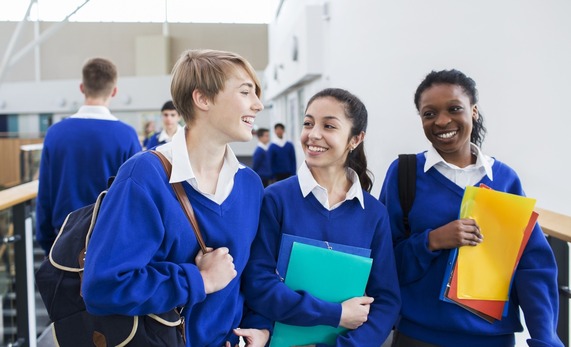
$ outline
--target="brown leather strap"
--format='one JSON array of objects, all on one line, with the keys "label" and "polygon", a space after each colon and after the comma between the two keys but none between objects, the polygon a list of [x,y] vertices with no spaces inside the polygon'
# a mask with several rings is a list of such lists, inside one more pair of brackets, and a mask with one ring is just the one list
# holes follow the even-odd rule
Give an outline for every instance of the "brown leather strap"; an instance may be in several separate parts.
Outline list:
[{"label": "brown leather strap", "polygon": [[[207,248],[204,241],[198,224],[191,204],[187,196],[181,183],[177,182],[178,183],[171,183],[171,185],[174,190],[178,200],[182,207],[188,219],[191,224],[197,240],[203,253],[207,253]],[[172,170],[172,165],[166,158],[163,154],[155,150],[151,150],[150,152],[157,156],[160,160],[167,174],[167,178],[170,178]]]}]

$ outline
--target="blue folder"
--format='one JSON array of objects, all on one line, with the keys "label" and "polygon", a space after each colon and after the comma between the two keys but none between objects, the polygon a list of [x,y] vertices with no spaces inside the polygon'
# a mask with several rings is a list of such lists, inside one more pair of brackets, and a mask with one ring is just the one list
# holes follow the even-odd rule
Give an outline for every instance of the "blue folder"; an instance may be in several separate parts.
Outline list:
[{"label": "blue folder", "polygon": [[[284,234],[278,260],[278,270],[280,274],[285,273],[285,284],[293,290],[303,290],[323,300],[331,302],[341,302],[354,297],[364,295],[372,265],[369,249],[332,243]],[[316,326],[295,326],[276,322],[271,342],[270,347],[282,347],[299,346],[319,343],[334,344],[338,335],[344,333],[347,329],[322,325]]]},{"label": "blue folder", "polygon": [[309,238],[288,234],[282,234],[282,236],[276,269],[278,274],[282,279],[282,280],[286,278],[287,270],[292,248],[294,242],[297,242],[318,247],[356,255],[368,258],[370,258],[371,249],[358,247]]}]

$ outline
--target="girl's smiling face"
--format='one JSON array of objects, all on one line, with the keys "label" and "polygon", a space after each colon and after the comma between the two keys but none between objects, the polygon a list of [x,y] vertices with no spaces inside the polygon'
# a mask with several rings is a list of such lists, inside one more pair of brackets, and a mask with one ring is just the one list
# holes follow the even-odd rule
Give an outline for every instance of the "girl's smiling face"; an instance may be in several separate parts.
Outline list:
[{"label": "girl's smiling face", "polygon": [[478,118],[478,110],[476,105],[472,105],[469,97],[461,86],[453,84],[434,84],[425,90],[421,95],[419,101],[419,111],[425,135],[445,161],[462,167],[466,166],[466,160],[471,160],[470,139],[474,120]]},{"label": "girl's smiling face", "polygon": [[305,156],[305,160],[309,168],[316,168],[337,167],[343,169],[349,150],[358,145],[359,141],[354,137],[351,138],[352,121],[345,115],[345,105],[332,97],[323,97],[315,100],[308,106],[303,123],[303,129],[301,135],[301,143]]}]

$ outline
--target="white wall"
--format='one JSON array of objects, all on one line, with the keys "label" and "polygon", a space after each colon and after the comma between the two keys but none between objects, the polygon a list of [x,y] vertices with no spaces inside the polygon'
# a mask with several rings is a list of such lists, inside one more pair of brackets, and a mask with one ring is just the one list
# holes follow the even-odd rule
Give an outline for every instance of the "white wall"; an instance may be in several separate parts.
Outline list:
[{"label": "white wall", "polygon": [[[571,22],[567,19],[571,10],[571,1],[508,0],[504,1],[484,0],[474,3],[446,0],[425,1],[421,0],[395,1],[362,0],[358,1],[328,0],[329,19],[320,18],[323,30],[321,46],[323,50],[322,75],[304,87],[306,100],[312,95],[306,91],[328,86],[345,88],[360,96],[368,107],[370,120],[366,145],[370,166],[376,178],[373,193],[378,195],[387,167],[398,153],[423,151],[427,146],[413,102],[414,91],[425,75],[433,69],[457,68],[474,78],[480,91],[480,109],[483,113],[489,131],[482,150],[515,168],[522,179],[527,195],[538,199],[537,206],[570,215],[571,209],[568,199],[571,194],[571,185],[567,184],[567,176],[571,168],[566,155],[571,146],[571,117],[564,114],[571,91]],[[302,0],[285,1],[281,12],[289,15],[307,4]],[[293,93],[284,88],[282,94],[276,93],[276,103]],[[280,28],[277,22],[270,25],[270,40]],[[276,47],[270,44],[270,64],[276,57]],[[326,1],[311,1],[312,6]]]}]

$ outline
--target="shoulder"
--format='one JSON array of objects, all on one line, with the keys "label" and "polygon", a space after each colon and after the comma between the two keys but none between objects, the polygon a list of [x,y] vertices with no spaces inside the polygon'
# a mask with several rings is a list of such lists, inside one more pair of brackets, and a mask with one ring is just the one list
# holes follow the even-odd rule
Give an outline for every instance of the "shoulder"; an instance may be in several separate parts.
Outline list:
[{"label": "shoulder", "polygon": [[301,197],[298,176],[294,175],[284,180],[279,181],[272,184],[268,186],[265,190],[265,195],[274,199],[291,199],[295,195],[300,195]]},{"label": "shoulder", "polygon": [[155,155],[148,151],[143,151],[135,154],[126,161],[119,169],[115,182],[130,179],[141,185],[153,185],[158,182],[167,180],[168,181],[165,170],[160,161]]},{"label": "shoulder", "polygon": [[136,131],[133,126],[130,125],[122,121],[118,120],[116,121],[111,121],[112,127],[128,132],[132,132],[136,134]]},{"label": "shoulder", "polygon": [[518,176],[515,170],[503,162],[498,160],[494,157],[494,162],[492,166],[492,169],[494,173],[494,180],[497,172],[497,174],[502,176],[506,175],[509,177],[518,177]]},{"label": "shoulder", "polygon": [[387,210],[384,204],[382,203],[370,193],[363,190],[363,194],[365,209],[369,215],[374,214],[378,216],[383,216],[387,215]]},{"label": "shoulder", "polygon": [[258,181],[260,180],[259,176],[254,170],[247,166],[243,164],[240,164],[244,167],[242,167],[238,170],[237,175],[240,176],[242,180],[249,181]]}]

